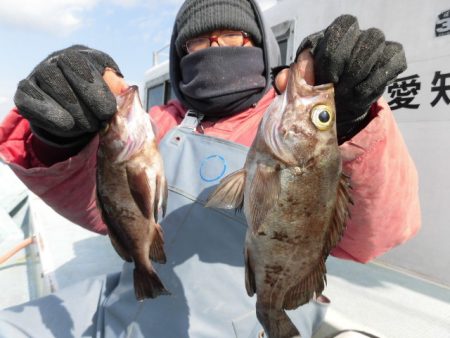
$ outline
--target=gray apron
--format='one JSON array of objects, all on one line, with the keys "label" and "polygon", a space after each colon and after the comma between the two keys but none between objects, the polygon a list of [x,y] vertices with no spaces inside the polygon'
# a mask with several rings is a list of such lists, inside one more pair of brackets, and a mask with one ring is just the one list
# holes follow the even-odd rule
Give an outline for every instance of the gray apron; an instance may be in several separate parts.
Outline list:
[{"label": "gray apron", "polygon": [[[160,147],[169,184],[169,194],[166,217],[161,222],[164,234],[167,263],[162,265],[154,264],[158,274],[171,295],[136,302],[132,280],[134,264],[125,263],[121,274],[111,275],[83,282],[40,299],[0,312],[0,337],[130,337],[182,338],[187,337],[224,337],[257,338],[262,329],[255,315],[255,297],[250,298],[245,291],[243,249],[247,225],[243,214],[232,211],[204,208],[207,197],[223,177],[243,167],[248,148],[241,145],[195,132],[199,119],[193,114],[187,114],[181,125],[168,133],[160,143]],[[287,312],[304,337],[310,337],[324,319],[327,305],[313,301],[299,309]]]}]

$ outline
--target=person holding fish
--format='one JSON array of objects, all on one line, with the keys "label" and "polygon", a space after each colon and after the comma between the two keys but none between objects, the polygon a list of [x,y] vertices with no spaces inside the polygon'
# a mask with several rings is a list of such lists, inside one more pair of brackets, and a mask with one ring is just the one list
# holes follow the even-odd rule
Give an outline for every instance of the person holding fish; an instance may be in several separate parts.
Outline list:
[{"label": "person holding fish", "polygon": [[[34,192],[67,219],[94,232],[110,235],[113,246],[125,261],[122,272],[90,280],[29,303],[0,312],[0,337],[36,336],[149,337],[257,337],[264,329],[269,337],[311,337],[325,317],[328,300],[321,293],[324,287],[325,261],[328,254],[364,264],[410,238],[421,228],[417,172],[387,103],[381,96],[388,83],[407,67],[402,45],[387,40],[379,29],[360,30],[356,17],[343,14],[322,31],[307,37],[298,48],[296,62],[289,68],[281,66],[278,45],[255,0],[185,0],[177,15],[171,40],[170,79],[177,98],[165,105],[151,108],[149,114],[156,129],[135,127],[139,142],[123,134],[132,112],[136,108],[135,89],[129,89],[114,59],[99,50],[77,45],[50,54],[18,85],[14,108],[0,127],[0,156]],[[109,156],[112,144],[122,146],[117,157]],[[52,321],[41,320],[40,310],[52,315]],[[160,152],[163,164],[150,165]],[[161,264],[152,268],[148,258]],[[235,213],[233,208],[243,208],[244,213]],[[146,281],[143,270],[153,277]],[[140,225],[131,226],[138,216]],[[269,290],[269,298],[260,290]]]}]

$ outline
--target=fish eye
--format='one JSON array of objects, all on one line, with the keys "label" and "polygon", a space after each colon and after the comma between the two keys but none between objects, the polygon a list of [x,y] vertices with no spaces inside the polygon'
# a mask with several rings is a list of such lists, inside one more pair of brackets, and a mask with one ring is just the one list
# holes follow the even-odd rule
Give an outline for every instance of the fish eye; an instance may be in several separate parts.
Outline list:
[{"label": "fish eye", "polygon": [[311,119],[313,123],[317,128],[318,129],[322,131],[328,130],[333,124],[333,119],[334,115],[332,110],[329,106],[323,105],[318,105],[312,108]]}]

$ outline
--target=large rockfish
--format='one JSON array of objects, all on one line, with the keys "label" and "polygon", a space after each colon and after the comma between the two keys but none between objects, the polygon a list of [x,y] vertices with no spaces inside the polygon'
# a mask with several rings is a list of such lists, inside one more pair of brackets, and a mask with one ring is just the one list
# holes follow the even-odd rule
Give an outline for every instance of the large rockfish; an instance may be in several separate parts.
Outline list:
[{"label": "large rockfish", "polygon": [[256,309],[258,318],[270,338],[282,338],[299,336],[299,332],[284,311],[294,309],[306,303],[323,291],[326,280],[325,261],[330,251],[339,242],[345,227],[345,221],[349,214],[348,206],[351,202],[349,178],[342,173],[341,157],[337,142],[333,84],[310,87],[301,76],[299,66],[294,63],[291,67],[286,91],[273,102],[263,117],[256,136],[247,156],[244,168],[224,178],[210,197],[207,206],[223,208],[243,208],[248,224],[245,246],[245,284],[249,296],[257,295]]},{"label": "large rockfish", "polygon": [[137,299],[153,298],[159,295],[168,293],[152,266],[150,259],[162,263],[167,262],[163,246],[163,233],[158,221],[159,212],[165,213],[167,194],[167,183],[164,175],[163,164],[157,145],[153,128],[148,114],[143,109],[139,96],[137,86],[131,86],[123,93],[117,97],[118,110],[104,130],[99,133],[99,146],[97,154],[97,205],[101,211],[103,220],[107,226],[112,244],[119,255],[125,260],[135,264],[134,275],[134,286]]}]

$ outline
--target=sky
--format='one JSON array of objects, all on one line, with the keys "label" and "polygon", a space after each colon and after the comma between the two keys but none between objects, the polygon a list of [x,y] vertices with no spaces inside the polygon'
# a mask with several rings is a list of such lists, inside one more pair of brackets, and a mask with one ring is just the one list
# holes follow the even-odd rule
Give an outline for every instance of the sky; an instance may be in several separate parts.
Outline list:
[{"label": "sky", "polygon": [[[0,40],[3,47],[0,53],[0,119],[2,119],[13,106],[13,98],[18,82],[29,74],[36,65],[52,52],[76,44],[82,44],[104,51],[113,57],[129,83],[142,83],[145,71],[152,66],[152,53],[168,45],[175,15],[184,0],[28,0],[0,0]],[[257,0],[263,8],[272,5],[276,0]]]}]

